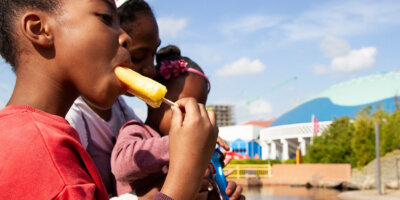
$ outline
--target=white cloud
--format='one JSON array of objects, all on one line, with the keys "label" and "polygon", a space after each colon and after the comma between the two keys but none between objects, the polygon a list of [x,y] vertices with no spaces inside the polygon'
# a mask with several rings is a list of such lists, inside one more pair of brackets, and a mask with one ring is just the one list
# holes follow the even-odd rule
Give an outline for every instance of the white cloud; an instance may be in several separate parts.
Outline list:
[{"label": "white cloud", "polygon": [[313,66],[313,70],[314,74],[319,75],[324,75],[328,73],[329,72],[329,68],[327,66],[319,64],[317,64]]},{"label": "white cloud", "polygon": [[252,32],[267,28],[273,27],[281,23],[285,18],[281,16],[277,16],[253,15],[255,16],[250,16],[243,18],[240,19],[240,20],[228,23],[222,26],[222,31],[227,33],[239,31],[244,32]]},{"label": "white cloud", "polygon": [[313,66],[313,70],[314,74],[318,75],[322,75],[326,74],[330,72],[337,73],[352,73],[362,71],[373,67],[377,53],[376,47],[363,47],[359,49],[352,49],[346,40],[331,36],[327,36],[322,40],[320,45],[322,53],[327,57],[331,59],[329,69],[327,66],[319,64]]},{"label": "white cloud", "polygon": [[334,58],[331,63],[331,67],[333,71],[338,72],[343,72],[347,73],[356,72],[371,68],[375,62],[375,58],[377,54],[377,49],[374,47],[364,47],[357,50],[351,50],[347,55],[339,57]]},{"label": "white cloud", "polygon": [[160,33],[161,37],[175,37],[186,27],[188,20],[185,18],[178,18],[166,17],[162,17],[157,19],[158,27],[159,25]]},{"label": "white cloud", "polygon": [[251,116],[255,116],[258,118],[262,117],[263,118],[265,119],[268,118],[269,114],[271,114],[272,110],[272,107],[270,103],[269,102],[262,99],[259,99],[253,102],[249,105],[249,113]]},{"label": "white cloud", "polygon": [[[239,101],[235,103],[234,102],[235,120],[237,124],[240,124],[245,123],[245,122],[253,120],[266,120],[271,119],[272,111],[273,111],[271,103],[265,100],[261,99],[258,99],[250,103],[246,103],[245,101]],[[227,101],[220,103],[225,105]]]},{"label": "white cloud", "polygon": [[400,11],[400,5],[399,1],[335,1],[332,3],[328,3],[321,6],[313,7],[312,9],[297,16],[289,23],[284,24],[280,26],[289,38],[296,40],[312,39],[322,37],[326,35],[335,35],[340,36],[355,35],[364,33],[367,31],[377,31],[380,27],[384,27],[388,25],[399,25]]},{"label": "white cloud", "polygon": [[300,40],[311,40],[323,38],[327,35],[333,35],[341,37],[363,35],[392,27],[397,27],[400,23],[400,8],[400,1],[384,1],[366,0],[362,1],[356,0],[342,0],[340,1],[330,1],[326,3],[318,4],[313,4],[310,9],[303,11],[296,15],[257,15],[253,14],[248,16],[240,16],[239,20],[231,19],[227,22],[221,25],[221,28],[224,33],[251,33],[257,31],[264,31],[266,35],[280,37],[279,43],[283,41]]},{"label": "white cloud", "polygon": [[252,61],[247,58],[248,57],[243,57],[238,60],[233,62],[233,63],[226,65],[222,68],[216,71],[216,75],[219,76],[226,76],[224,77],[231,76],[236,76],[247,75],[256,74],[264,71],[265,67],[263,63],[258,59],[256,59]]},{"label": "white cloud", "polygon": [[325,56],[329,58],[333,58],[341,56],[343,56],[349,53],[350,49],[350,46],[347,41],[336,37],[330,36],[326,36],[322,41],[320,45],[320,47]]}]

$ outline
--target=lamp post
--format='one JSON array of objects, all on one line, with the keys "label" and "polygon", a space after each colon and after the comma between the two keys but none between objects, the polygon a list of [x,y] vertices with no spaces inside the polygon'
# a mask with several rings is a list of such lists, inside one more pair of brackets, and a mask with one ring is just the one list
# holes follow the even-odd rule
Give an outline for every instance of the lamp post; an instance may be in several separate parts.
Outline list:
[{"label": "lamp post", "polygon": [[382,195],[381,184],[381,174],[380,157],[380,135],[379,124],[377,123],[375,123],[375,143],[376,151],[377,169],[377,186],[378,194],[381,195]]}]

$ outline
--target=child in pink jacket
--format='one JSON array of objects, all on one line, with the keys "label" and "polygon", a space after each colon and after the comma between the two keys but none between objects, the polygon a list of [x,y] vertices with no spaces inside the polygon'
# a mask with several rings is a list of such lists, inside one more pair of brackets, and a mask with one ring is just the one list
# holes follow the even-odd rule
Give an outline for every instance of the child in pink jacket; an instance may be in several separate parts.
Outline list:
[{"label": "child in pink jacket", "polygon": [[[168,171],[169,159],[168,151],[169,143],[169,138],[168,134],[170,129],[171,115],[171,111],[170,106],[162,103],[161,107],[156,109],[148,107],[148,116],[145,124],[134,120],[127,122],[121,129],[115,146],[112,153],[111,162],[112,171],[117,181],[117,190],[118,194],[135,191],[139,198],[144,199],[150,199],[162,187],[166,175]],[[204,74],[201,68],[189,58],[181,56],[179,48],[175,46],[170,45],[159,50],[157,57],[158,81],[165,85],[169,89],[165,98],[175,101],[184,97],[192,97],[196,99],[198,103],[205,104],[210,90],[210,84],[208,79]],[[242,188],[237,186],[231,181],[228,187],[231,191],[228,195],[239,198]],[[228,148],[226,144],[222,143],[221,146]]]}]

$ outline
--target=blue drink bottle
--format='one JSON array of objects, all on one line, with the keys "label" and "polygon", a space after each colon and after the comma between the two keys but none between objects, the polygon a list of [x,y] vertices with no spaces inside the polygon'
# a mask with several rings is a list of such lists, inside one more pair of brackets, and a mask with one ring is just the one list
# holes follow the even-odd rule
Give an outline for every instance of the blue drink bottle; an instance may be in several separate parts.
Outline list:
[{"label": "blue drink bottle", "polygon": [[212,175],[214,179],[217,184],[219,190],[222,196],[227,200],[229,199],[229,198],[225,191],[227,186],[227,182],[225,177],[223,173],[222,167],[224,166],[224,156],[222,152],[217,148],[216,148],[213,154],[211,159],[211,163],[215,169],[215,174]]}]

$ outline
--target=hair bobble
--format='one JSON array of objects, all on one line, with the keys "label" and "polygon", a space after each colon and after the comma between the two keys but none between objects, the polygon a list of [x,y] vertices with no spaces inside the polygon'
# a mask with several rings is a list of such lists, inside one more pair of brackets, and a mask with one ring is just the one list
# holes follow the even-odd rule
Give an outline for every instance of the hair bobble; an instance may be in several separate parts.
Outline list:
[{"label": "hair bobble", "polygon": [[171,78],[171,76],[176,77],[178,76],[186,71],[187,62],[182,59],[178,59],[180,60],[171,60],[173,61],[166,60],[162,61],[161,64],[159,72],[161,76],[162,76],[167,80]]},{"label": "hair bobble", "polygon": [[169,80],[171,77],[176,77],[183,73],[187,71],[188,72],[194,73],[201,76],[202,77],[207,81],[207,87],[208,85],[207,91],[209,92],[211,88],[210,83],[208,79],[203,73],[198,70],[191,68],[187,68],[188,63],[183,59],[178,59],[180,60],[165,60],[161,62],[161,65],[159,69],[159,75],[161,75],[165,80]]}]

